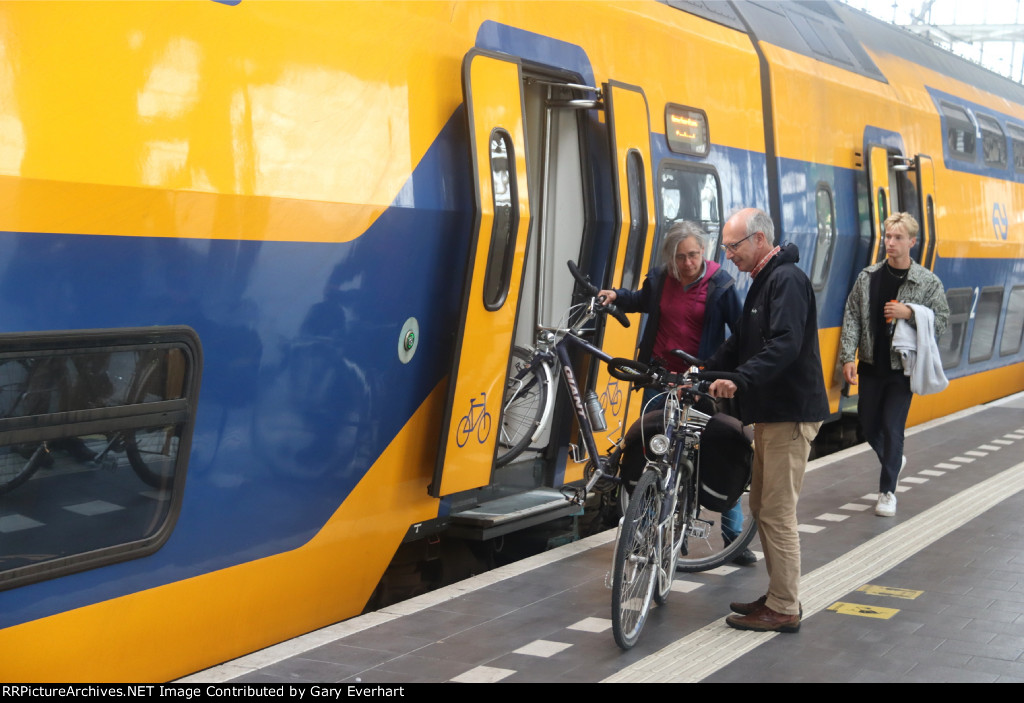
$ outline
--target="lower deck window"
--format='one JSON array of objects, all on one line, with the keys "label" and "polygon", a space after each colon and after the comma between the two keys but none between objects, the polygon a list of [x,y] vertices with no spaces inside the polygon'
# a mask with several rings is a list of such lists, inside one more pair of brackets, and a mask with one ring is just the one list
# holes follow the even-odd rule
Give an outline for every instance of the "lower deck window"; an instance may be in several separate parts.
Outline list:
[{"label": "lower deck window", "polygon": [[194,333],[188,328],[157,328],[142,330],[66,333],[49,336],[12,335],[2,340],[0,358],[0,583],[2,589],[154,552],[170,534],[180,504],[199,373],[199,345]]}]

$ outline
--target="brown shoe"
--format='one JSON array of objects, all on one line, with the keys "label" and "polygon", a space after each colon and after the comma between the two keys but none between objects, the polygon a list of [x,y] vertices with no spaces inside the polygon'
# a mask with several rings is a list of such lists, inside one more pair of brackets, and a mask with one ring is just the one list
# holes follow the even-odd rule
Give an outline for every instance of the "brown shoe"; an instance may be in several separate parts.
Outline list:
[{"label": "brown shoe", "polygon": [[[734,602],[730,603],[730,609],[735,613],[742,615],[749,615],[758,609],[766,605],[766,594],[755,601],[747,603]],[[799,614],[801,618],[803,617],[802,602],[799,606]]]},{"label": "brown shoe", "polygon": [[775,612],[764,604],[759,610],[747,615],[731,615],[727,617],[727,624],[735,629],[746,630],[791,633],[799,632],[801,618],[799,614],[789,615]]},{"label": "brown shoe", "polygon": [[749,615],[764,606],[765,607],[767,595],[763,595],[758,599],[752,602],[747,603],[735,602],[730,603],[730,608],[732,612],[742,615]]}]

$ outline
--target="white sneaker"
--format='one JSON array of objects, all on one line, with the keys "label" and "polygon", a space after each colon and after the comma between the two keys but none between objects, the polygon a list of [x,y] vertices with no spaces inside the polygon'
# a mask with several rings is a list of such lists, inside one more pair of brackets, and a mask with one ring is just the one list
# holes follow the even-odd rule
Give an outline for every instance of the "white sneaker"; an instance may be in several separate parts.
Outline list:
[{"label": "white sneaker", "polygon": [[887,492],[883,494],[879,494],[875,509],[876,516],[890,517],[895,516],[896,512],[897,499],[892,492]]}]

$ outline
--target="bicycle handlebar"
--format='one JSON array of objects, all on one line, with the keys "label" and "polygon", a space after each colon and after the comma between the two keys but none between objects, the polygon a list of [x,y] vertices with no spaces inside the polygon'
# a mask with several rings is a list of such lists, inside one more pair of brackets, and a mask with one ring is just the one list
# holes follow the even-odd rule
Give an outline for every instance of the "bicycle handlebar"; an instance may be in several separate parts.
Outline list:
[{"label": "bicycle handlebar", "polygon": [[[740,390],[744,387],[745,383],[740,375],[733,372],[701,370],[695,373],[671,373],[656,364],[647,365],[641,362],[625,358],[613,358],[608,363],[609,374],[616,379],[636,384],[641,386],[654,384],[666,386],[673,385],[686,385],[699,383],[708,385],[715,380],[725,380],[733,382]],[[682,356],[683,352],[680,357],[694,359],[688,355]],[[703,392],[707,387],[698,389]]]},{"label": "bicycle handlebar", "polygon": [[590,282],[588,277],[583,274],[572,260],[568,260],[567,265],[571,274],[576,281],[583,289],[587,295],[592,298],[597,298],[598,304],[596,308],[600,311],[610,314],[625,328],[629,328],[631,323],[623,311],[611,303],[605,303],[603,298],[598,298],[599,289]]}]

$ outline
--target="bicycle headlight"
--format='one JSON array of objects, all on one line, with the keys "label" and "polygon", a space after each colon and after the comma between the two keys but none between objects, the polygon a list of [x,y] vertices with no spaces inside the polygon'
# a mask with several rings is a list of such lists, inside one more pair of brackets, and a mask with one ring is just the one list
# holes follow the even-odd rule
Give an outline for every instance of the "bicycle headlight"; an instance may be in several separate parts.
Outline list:
[{"label": "bicycle headlight", "polygon": [[663,455],[668,451],[669,445],[669,441],[668,437],[662,434],[655,434],[649,441],[648,445],[651,452],[659,456]]}]

